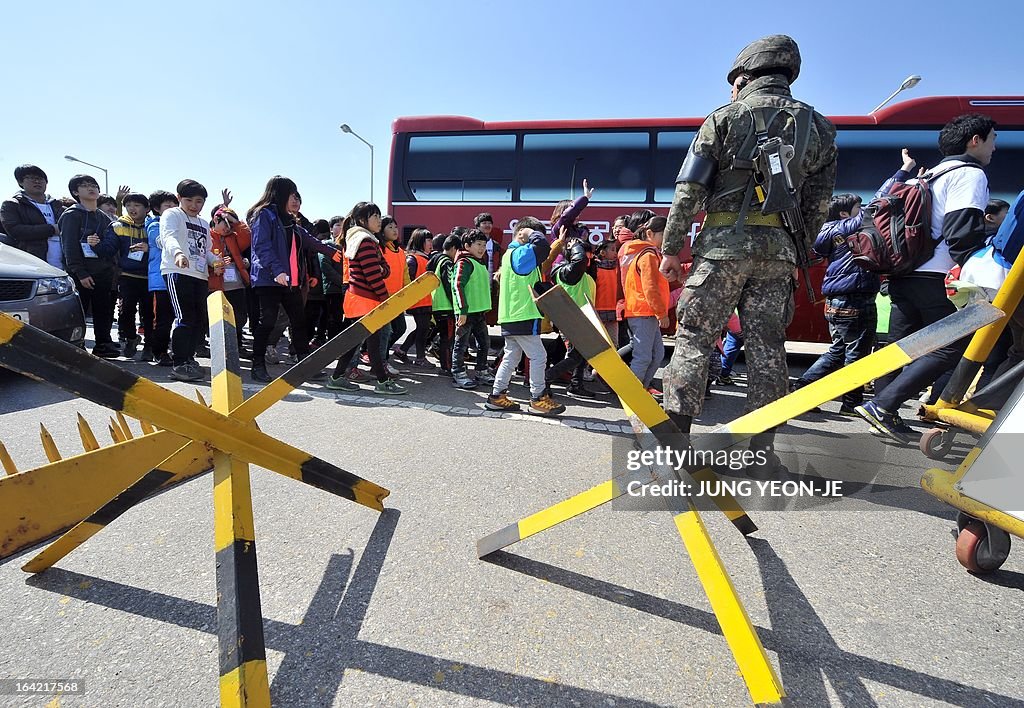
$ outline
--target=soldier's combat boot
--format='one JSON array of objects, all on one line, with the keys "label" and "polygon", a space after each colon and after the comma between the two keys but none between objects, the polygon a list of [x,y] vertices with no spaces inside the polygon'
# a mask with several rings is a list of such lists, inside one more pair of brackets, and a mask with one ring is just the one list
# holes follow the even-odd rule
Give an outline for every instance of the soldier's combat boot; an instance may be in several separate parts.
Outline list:
[{"label": "soldier's combat boot", "polygon": [[775,428],[753,436],[750,441],[749,450],[755,454],[755,458],[751,464],[747,466],[746,472],[749,477],[765,480],[772,479],[781,479],[790,473],[774,450]]},{"label": "soldier's combat boot", "polygon": [[683,434],[688,434],[691,432],[692,416],[666,411],[669,418]]}]

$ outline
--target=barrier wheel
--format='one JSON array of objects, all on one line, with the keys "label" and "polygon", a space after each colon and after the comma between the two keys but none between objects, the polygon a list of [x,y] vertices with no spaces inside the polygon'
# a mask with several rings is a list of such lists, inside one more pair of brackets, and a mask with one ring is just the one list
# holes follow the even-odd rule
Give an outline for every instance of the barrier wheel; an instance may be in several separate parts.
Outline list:
[{"label": "barrier wheel", "polygon": [[1006,539],[989,539],[989,527],[980,521],[972,519],[959,531],[956,546],[956,556],[959,563],[969,571],[973,573],[982,574],[997,570],[1006,561],[1007,553],[997,553],[993,555],[991,551],[992,546],[1004,546],[1008,549],[1010,535],[1000,529],[992,528],[993,534],[1005,534]]},{"label": "barrier wheel", "polygon": [[937,460],[941,460],[945,458],[953,448],[954,432],[940,428],[932,428],[921,435],[919,446],[922,453],[930,459]]}]

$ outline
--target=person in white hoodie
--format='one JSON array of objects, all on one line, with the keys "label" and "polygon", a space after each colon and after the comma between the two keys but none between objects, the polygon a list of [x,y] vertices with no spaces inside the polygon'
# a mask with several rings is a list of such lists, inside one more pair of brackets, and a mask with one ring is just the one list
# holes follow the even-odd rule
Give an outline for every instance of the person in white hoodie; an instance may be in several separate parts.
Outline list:
[{"label": "person in white hoodie", "polygon": [[[214,263],[213,254],[209,253],[210,228],[208,222],[199,216],[208,195],[206,188],[195,180],[187,179],[180,181],[176,189],[180,206],[165,210],[160,217],[160,233],[157,242],[161,250],[161,262],[160,271],[166,283],[175,316],[171,337],[172,378],[182,381],[196,381],[204,375],[194,357],[198,340],[202,333],[208,290],[209,271]],[[215,272],[224,270],[221,264]]]}]

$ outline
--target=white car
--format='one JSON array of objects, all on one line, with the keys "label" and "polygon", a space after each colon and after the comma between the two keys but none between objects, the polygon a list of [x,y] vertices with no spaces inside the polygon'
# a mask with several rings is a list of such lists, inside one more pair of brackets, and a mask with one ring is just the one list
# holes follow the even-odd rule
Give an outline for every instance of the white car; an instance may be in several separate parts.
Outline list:
[{"label": "white car", "polygon": [[82,307],[73,279],[65,272],[26,252],[0,242],[0,311],[71,343],[83,346],[85,337],[85,321]]}]

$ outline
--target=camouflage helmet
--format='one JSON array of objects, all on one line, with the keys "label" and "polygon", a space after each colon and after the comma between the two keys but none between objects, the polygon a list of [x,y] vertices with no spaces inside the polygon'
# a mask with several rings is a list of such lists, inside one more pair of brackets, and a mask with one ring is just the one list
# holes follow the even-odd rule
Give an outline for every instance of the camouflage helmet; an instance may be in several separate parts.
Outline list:
[{"label": "camouflage helmet", "polygon": [[791,84],[799,75],[801,60],[798,44],[788,35],[771,35],[756,40],[745,47],[737,56],[726,80],[731,86],[740,74],[748,72],[755,73],[779,73],[787,76]]}]

